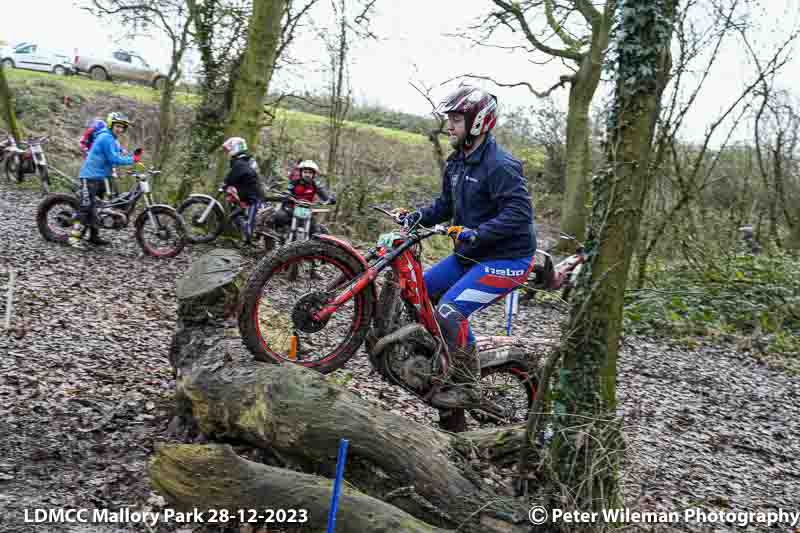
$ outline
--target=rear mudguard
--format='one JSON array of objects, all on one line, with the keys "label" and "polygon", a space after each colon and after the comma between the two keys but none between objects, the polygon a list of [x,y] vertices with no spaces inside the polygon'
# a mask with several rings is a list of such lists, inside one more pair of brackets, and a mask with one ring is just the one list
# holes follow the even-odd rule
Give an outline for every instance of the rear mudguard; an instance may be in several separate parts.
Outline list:
[{"label": "rear mudguard", "polygon": [[499,336],[495,337],[478,337],[477,344],[481,368],[487,368],[500,366],[512,363],[516,364],[527,370],[529,366],[529,362],[523,349],[514,342],[513,337],[506,337]]}]

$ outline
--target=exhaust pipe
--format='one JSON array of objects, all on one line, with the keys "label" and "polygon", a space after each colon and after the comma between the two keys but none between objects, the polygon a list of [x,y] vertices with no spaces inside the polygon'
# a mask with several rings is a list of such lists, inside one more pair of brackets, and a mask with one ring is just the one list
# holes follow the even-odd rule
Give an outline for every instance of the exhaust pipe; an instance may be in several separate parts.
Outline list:
[{"label": "exhaust pipe", "polygon": [[435,351],[437,346],[436,341],[422,324],[416,323],[412,323],[404,326],[395,331],[380,338],[374,347],[371,354],[374,357],[378,357],[385,348],[389,345],[410,340],[420,345],[425,349],[431,352]]}]

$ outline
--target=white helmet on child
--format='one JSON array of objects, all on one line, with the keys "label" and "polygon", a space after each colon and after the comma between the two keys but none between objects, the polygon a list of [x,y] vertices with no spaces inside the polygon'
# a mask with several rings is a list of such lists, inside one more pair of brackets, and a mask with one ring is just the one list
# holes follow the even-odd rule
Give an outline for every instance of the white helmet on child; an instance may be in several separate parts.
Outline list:
[{"label": "white helmet on child", "polygon": [[309,169],[314,171],[315,175],[319,175],[319,168],[317,164],[312,160],[304,160],[298,165],[298,169],[302,171],[304,169]]},{"label": "white helmet on child", "polygon": [[243,152],[247,151],[247,145],[245,139],[238,137],[231,137],[223,143],[222,147],[228,155],[232,157],[237,155]]}]

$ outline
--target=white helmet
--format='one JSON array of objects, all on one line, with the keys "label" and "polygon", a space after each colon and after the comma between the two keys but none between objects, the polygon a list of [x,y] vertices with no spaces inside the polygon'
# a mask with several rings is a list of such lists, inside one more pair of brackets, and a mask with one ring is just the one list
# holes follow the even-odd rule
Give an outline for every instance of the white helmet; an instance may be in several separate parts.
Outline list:
[{"label": "white helmet", "polygon": [[238,137],[232,137],[223,142],[222,148],[232,157],[237,155],[243,152],[247,151],[247,145],[245,139]]},{"label": "white helmet", "polygon": [[304,160],[298,165],[298,169],[302,171],[304,169],[309,169],[314,171],[317,176],[319,173],[319,168],[317,164],[312,160]]}]

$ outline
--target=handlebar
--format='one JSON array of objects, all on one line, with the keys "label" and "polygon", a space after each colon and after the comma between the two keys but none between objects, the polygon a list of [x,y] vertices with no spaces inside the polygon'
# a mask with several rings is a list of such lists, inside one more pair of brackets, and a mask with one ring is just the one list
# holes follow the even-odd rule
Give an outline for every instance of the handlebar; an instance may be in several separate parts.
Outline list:
[{"label": "handlebar", "polygon": [[410,228],[406,228],[401,220],[399,215],[385,209],[379,206],[371,205],[369,207],[378,211],[390,217],[399,225],[403,226],[403,232],[410,234],[417,234],[421,240],[422,239],[436,235],[448,235],[449,226],[438,224],[431,228],[425,227],[418,223]]},{"label": "handlebar", "polygon": [[265,201],[269,202],[274,201],[289,201],[299,206],[310,208],[328,206],[328,203],[317,203],[301,200],[286,192],[282,191],[275,191],[273,188],[268,191],[274,195],[265,197]]},{"label": "handlebar", "polygon": [[154,168],[150,168],[143,172],[139,171],[132,171],[129,175],[138,179],[145,179],[151,176],[157,176],[161,174],[161,171]]}]

